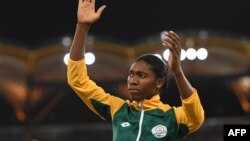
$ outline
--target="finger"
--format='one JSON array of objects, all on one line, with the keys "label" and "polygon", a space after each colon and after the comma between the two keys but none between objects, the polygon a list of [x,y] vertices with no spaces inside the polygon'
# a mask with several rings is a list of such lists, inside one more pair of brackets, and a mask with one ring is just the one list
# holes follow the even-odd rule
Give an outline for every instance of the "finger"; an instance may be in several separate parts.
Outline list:
[{"label": "finger", "polygon": [[166,36],[172,40],[173,42],[173,43],[177,44],[179,41],[178,37],[176,35],[173,31],[169,31],[171,32],[166,33]]},{"label": "finger", "polygon": [[97,11],[97,14],[100,15],[101,15],[104,10],[106,7],[106,5],[101,6]]},{"label": "finger", "polygon": [[174,46],[170,43],[168,42],[164,42],[166,48],[171,49],[169,50],[174,50]]},{"label": "finger", "polygon": [[166,42],[166,47],[167,45],[169,49],[173,49],[174,46],[170,43],[168,42]]},{"label": "finger", "polygon": [[176,44],[173,39],[169,36],[166,36],[165,40],[164,41],[170,44],[171,44],[172,47],[176,45]]},{"label": "finger", "polygon": [[180,40],[179,36],[174,32],[172,31],[169,32],[169,37],[172,39],[175,44],[176,47],[179,51],[181,49]]},{"label": "finger", "polygon": [[175,45],[168,43],[166,43],[168,47],[171,51],[172,52],[178,55],[180,54],[181,50],[178,46],[179,45]]},{"label": "finger", "polygon": [[179,41],[179,36],[174,32],[172,31],[168,32],[172,35]]}]

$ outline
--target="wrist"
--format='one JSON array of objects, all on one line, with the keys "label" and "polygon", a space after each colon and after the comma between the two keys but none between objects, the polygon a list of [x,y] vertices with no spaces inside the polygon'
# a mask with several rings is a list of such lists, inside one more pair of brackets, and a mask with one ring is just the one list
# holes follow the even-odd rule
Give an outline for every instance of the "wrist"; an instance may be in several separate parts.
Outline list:
[{"label": "wrist", "polygon": [[173,73],[174,77],[177,78],[183,75],[183,73],[182,69],[178,69],[180,70],[175,70]]},{"label": "wrist", "polygon": [[77,23],[77,28],[85,30],[88,30],[90,27],[90,25],[88,24]]}]

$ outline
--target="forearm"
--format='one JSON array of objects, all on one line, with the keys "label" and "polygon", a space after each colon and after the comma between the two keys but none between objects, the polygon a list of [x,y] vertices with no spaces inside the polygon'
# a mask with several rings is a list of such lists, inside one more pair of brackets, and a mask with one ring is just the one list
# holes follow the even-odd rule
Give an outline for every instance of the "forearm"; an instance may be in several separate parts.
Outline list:
[{"label": "forearm", "polygon": [[75,33],[73,42],[72,43],[70,51],[70,58],[75,61],[76,61],[80,60],[84,58],[85,50],[87,38],[89,27],[89,25],[83,24],[77,24]]},{"label": "forearm", "polygon": [[182,69],[179,72],[174,74],[174,77],[176,81],[176,83],[178,87],[179,92],[183,100],[184,99],[185,99],[191,96],[194,90],[194,89],[191,85],[189,81],[187,79]]}]

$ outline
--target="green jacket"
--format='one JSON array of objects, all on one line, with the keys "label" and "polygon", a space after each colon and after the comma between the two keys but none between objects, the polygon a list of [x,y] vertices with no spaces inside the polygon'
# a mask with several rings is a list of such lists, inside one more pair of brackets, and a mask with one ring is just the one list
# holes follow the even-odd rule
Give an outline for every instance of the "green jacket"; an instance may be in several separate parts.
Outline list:
[{"label": "green jacket", "polygon": [[87,74],[87,69],[84,60],[76,61],[69,60],[67,75],[69,84],[76,93],[89,108],[95,113],[103,119],[108,121],[111,124],[113,133],[113,141],[177,141],[181,140],[186,135],[193,132],[199,128],[204,121],[204,111],[200,102],[196,89],[190,97],[186,99],[182,99],[182,106],[178,107],[172,107],[167,104],[163,104],[160,100],[160,96],[156,95],[148,100],[146,99],[140,102],[125,100],[107,93],[100,87],[95,84],[92,80],[90,80]]}]

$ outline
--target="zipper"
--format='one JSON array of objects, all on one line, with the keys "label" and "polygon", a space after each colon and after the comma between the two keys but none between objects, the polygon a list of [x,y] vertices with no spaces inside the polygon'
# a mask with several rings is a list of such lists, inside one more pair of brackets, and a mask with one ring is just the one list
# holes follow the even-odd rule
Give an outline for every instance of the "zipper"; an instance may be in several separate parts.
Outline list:
[{"label": "zipper", "polygon": [[139,141],[140,137],[141,137],[142,125],[144,115],[144,111],[143,107],[142,102],[139,102],[139,107],[141,108],[141,112],[139,124],[139,129],[138,134],[136,140],[137,141]]}]

